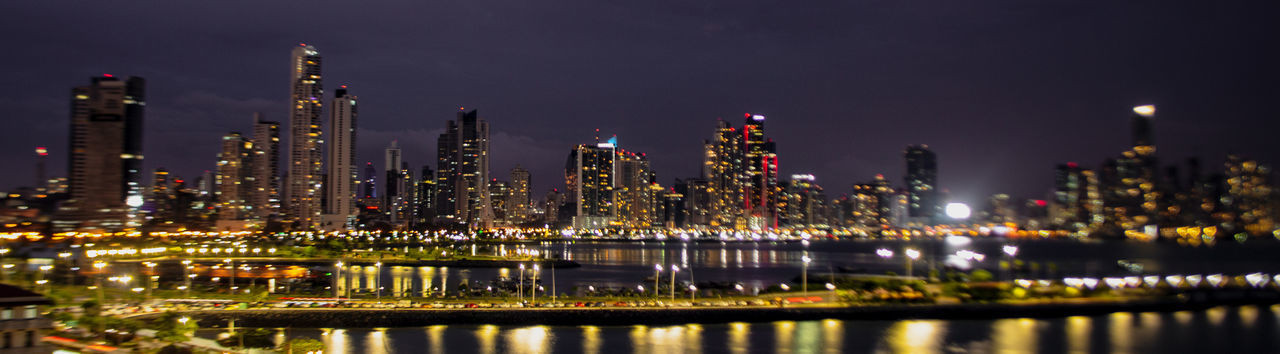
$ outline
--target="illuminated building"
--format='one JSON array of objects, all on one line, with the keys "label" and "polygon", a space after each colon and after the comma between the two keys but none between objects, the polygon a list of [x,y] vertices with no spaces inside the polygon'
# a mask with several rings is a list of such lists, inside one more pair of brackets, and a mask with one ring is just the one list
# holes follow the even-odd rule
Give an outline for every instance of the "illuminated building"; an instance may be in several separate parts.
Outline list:
[{"label": "illuminated building", "polygon": [[571,222],[576,229],[597,229],[610,226],[614,221],[616,205],[614,189],[615,185],[615,175],[616,149],[613,143],[600,143],[592,145],[585,144],[574,147],[566,164],[566,183],[570,202],[575,204]]},{"label": "illuminated building", "polygon": [[292,50],[291,63],[290,141],[291,145],[288,175],[288,215],[295,223],[295,228],[301,230],[309,230],[314,228],[321,213],[320,203],[321,173],[321,116],[323,94],[321,72],[321,57],[315,47],[301,44]]},{"label": "illuminated building", "polygon": [[69,201],[62,205],[54,226],[55,230],[97,229],[114,231],[139,225],[134,217],[143,202],[140,171],[142,159],[142,127],[145,105],[145,81],[137,76],[122,80],[110,75],[91,78],[91,85],[72,88],[70,139],[68,166]]},{"label": "illuminated building", "polygon": [[429,166],[423,166],[420,175],[416,180],[416,188],[415,199],[412,204],[415,215],[414,225],[430,225],[434,220],[435,212],[434,203],[434,199],[436,195],[436,183],[435,174]]},{"label": "illuminated building", "polygon": [[927,145],[913,145],[906,148],[905,155],[907,168],[905,178],[908,190],[909,202],[908,215],[913,218],[919,218],[930,222],[939,215],[940,207],[937,188],[937,165],[935,153],[929,149]]},{"label": "illuminated building", "polygon": [[384,172],[385,180],[382,197],[382,204],[386,207],[385,211],[390,221],[393,225],[403,221],[400,215],[400,210],[404,201],[406,189],[405,179],[402,173],[402,152],[398,145],[398,141],[393,140],[388,148],[385,149],[384,162]]},{"label": "illuminated building", "polygon": [[372,199],[377,197],[376,184],[376,169],[372,164],[372,162],[367,162],[363,172],[364,176],[362,184],[362,199]]},{"label": "illuminated building", "polygon": [[247,218],[251,209],[247,202],[247,197],[252,191],[252,185],[250,178],[252,170],[251,155],[253,148],[253,143],[236,131],[222,137],[222,150],[218,157],[215,194],[219,221],[219,230],[225,227],[236,228],[235,224],[229,221],[243,220]]},{"label": "illuminated building", "polygon": [[699,178],[697,179],[687,179],[682,182],[677,180],[674,186],[674,192],[680,194],[681,198],[684,202],[683,208],[685,217],[687,218],[685,223],[678,224],[673,227],[696,226],[709,226],[716,211],[712,209],[715,196],[711,191],[711,187],[710,180]]},{"label": "illuminated building", "polygon": [[531,179],[529,171],[518,165],[510,171],[510,186],[511,190],[510,199],[506,202],[509,212],[507,215],[508,222],[513,225],[519,225],[530,220],[531,209],[530,188]]},{"label": "illuminated building", "polygon": [[508,202],[512,194],[512,189],[506,181],[499,181],[493,178],[489,184],[489,192],[495,223],[500,224],[509,225],[510,211],[512,207]]},{"label": "illuminated building", "polygon": [[1059,165],[1055,168],[1053,196],[1048,211],[1051,225],[1061,228],[1075,230],[1081,230],[1094,226],[1102,221],[1101,199],[1099,193],[1099,181],[1095,172],[1090,170],[1081,168],[1074,161]]},{"label": "illuminated building", "polygon": [[747,202],[743,199],[744,187],[743,166],[744,162],[742,146],[743,135],[726,121],[718,120],[713,139],[704,143],[704,158],[703,179],[707,180],[710,195],[709,218],[708,225],[714,228],[743,228],[747,225],[743,209]]},{"label": "illuminated building", "polygon": [[[623,150],[617,150],[616,147],[614,191],[616,206],[615,220],[621,223],[624,227],[636,229],[651,228],[659,216],[655,208],[655,195],[650,187],[655,177],[646,155]],[[609,144],[616,144],[616,140],[611,139]]]},{"label": "illuminated building", "polygon": [[883,175],[878,174],[873,181],[867,183],[855,184],[852,192],[847,199],[848,216],[851,226],[862,231],[869,236],[879,235],[881,230],[893,225],[892,218],[893,205],[896,201],[896,195]]},{"label": "illuminated building", "polygon": [[815,183],[816,179],[813,175],[805,174],[791,175],[790,180],[785,184],[785,188],[779,201],[779,206],[782,211],[782,224],[794,228],[802,228],[823,227],[827,226],[824,209],[826,202],[822,187]]},{"label": "illuminated building", "polygon": [[279,133],[280,123],[272,121],[264,121],[260,113],[254,113],[254,119],[252,143],[254,148],[253,155],[253,169],[252,173],[255,190],[250,200],[255,216],[263,218],[279,214],[281,198],[280,194],[279,157],[280,138]]},{"label": "illuminated building", "polygon": [[173,197],[173,190],[170,172],[162,168],[153,170],[152,187],[147,199],[147,204],[151,206],[153,218],[163,220],[170,220],[173,218],[172,209],[170,209],[171,201]]},{"label": "illuminated building", "polygon": [[476,110],[467,111],[463,110],[457,113],[457,120],[447,122],[445,131],[438,140],[437,211],[437,217],[447,222],[467,224],[471,228],[491,228],[493,219],[489,189],[489,125],[487,121],[478,118]]},{"label": "illuminated building", "polygon": [[546,194],[543,204],[543,222],[548,225],[556,225],[560,223],[563,207],[565,204],[565,194],[554,188]]},{"label": "illuminated building", "polygon": [[327,144],[328,148],[327,180],[324,186],[327,204],[324,219],[325,229],[344,229],[353,227],[357,213],[355,203],[357,196],[358,171],[355,161],[356,157],[357,97],[349,94],[345,85],[335,91],[335,96],[330,107],[330,114]]},{"label": "illuminated building", "polygon": [[778,195],[780,191],[777,176],[777,160],[775,144],[770,140],[764,139],[764,115],[747,113],[743,129],[743,156],[744,162],[743,175],[744,181],[743,188],[744,208],[749,214],[748,227],[755,230],[777,228],[778,219]]},{"label": "illuminated building", "polygon": [[1253,160],[1247,160],[1235,155],[1229,155],[1225,164],[1225,179],[1227,191],[1225,201],[1224,208],[1230,215],[1228,227],[1233,230],[1245,232],[1250,235],[1257,236],[1270,233],[1275,227],[1275,218],[1274,192],[1269,183],[1270,175],[1270,168]]}]

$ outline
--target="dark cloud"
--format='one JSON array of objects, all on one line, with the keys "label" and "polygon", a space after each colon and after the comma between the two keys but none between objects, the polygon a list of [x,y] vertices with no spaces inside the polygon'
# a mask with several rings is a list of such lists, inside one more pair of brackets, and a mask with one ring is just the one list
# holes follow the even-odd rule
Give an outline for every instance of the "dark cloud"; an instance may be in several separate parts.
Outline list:
[{"label": "dark cloud", "polygon": [[[286,120],[288,50],[300,41],[316,45],[325,57],[325,87],[348,84],[361,99],[359,160],[380,163],[389,139],[401,139],[406,160],[416,165],[433,162],[435,136],[460,105],[476,109],[493,124],[493,175],[504,176],[517,162],[533,170],[538,191],[557,185],[568,147],[591,140],[595,129],[618,136],[626,148],[648,153],[664,182],[697,175],[701,140],[709,138],[716,116],[735,121],[745,111],[768,114],[768,132],[778,143],[782,173],[813,173],[833,195],[880,172],[896,182],[901,181],[903,146],[927,142],[939,152],[942,185],[959,198],[975,200],[995,191],[1038,197],[1049,187],[1052,165],[1069,160],[1092,166],[1126,147],[1128,107],[1142,103],[1158,103],[1157,135],[1162,163],[1199,155],[1212,167],[1230,150],[1275,163],[1280,155],[1270,144],[1277,126],[1269,106],[1280,97],[1280,51],[1274,44],[1279,4],[1271,1],[1203,2],[1179,1],[805,1],[551,1],[483,0],[479,1],[378,3],[273,1],[200,3],[160,1],[100,2],[5,2],[6,55],[0,57],[14,84],[2,88],[3,122],[23,132],[0,140],[0,164],[29,166],[34,145],[53,146],[52,174],[59,175],[66,134],[68,89],[104,72],[148,78],[147,167],[165,166],[186,175],[212,168],[220,136],[231,130],[248,131],[252,111],[262,111],[271,119]],[[0,176],[0,187],[28,184],[25,173]]]}]

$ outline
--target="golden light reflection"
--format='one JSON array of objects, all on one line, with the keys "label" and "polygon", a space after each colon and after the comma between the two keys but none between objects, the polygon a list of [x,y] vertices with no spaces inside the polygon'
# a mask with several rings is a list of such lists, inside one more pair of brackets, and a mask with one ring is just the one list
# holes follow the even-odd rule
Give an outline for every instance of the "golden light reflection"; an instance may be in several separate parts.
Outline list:
[{"label": "golden light reflection", "polygon": [[942,340],[945,334],[944,322],[935,320],[909,320],[895,323],[888,331],[886,337],[890,351],[902,353],[939,353],[942,346]]},{"label": "golden light reflection", "polygon": [[483,353],[495,353],[497,344],[497,336],[500,331],[498,327],[494,325],[482,325],[474,332],[477,339],[478,345],[476,352]]},{"label": "golden light reflection", "polygon": [[795,352],[806,353],[814,353],[819,352],[822,348],[821,338],[822,332],[822,327],[820,322],[816,321],[805,321],[797,324],[796,329],[796,335]]},{"label": "golden light reflection", "polygon": [[773,323],[774,325],[775,339],[775,349],[773,350],[775,353],[792,352],[794,339],[795,321],[778,321]]},{"label": "golden light reflection", "polygon": [[832,319],[822,320],[822,336],[823,340],[822,349],[824,353],[841,353],[842,349],[844,330],[842,321]]},{"label": "golden light reflection", "polygon": [[629,335],[632,345],[634,353],[640,353],[647,352],[648,343],[647,339],[648,327],[643,325],[637,325],[632,327],[632,330]]},{"label": "golden light reflection", "polygon": [[429,343],[429,352],[435,354],[442,354],[446,353],[445,351],[443,334],[447,326],[443,325],[435,325],[427,327]]},{"label": "golden light reflection", "polygon": [[341,354],[350,352],[348,336],[345,329],[324,329],[322,337],[327,353]]},{"label": "golden light reflection", "polygon": [[1226,308],[1222,307],[1215,307],[1204,311],[1211,326],[1216,327],[1221,326],[1225,320],[1227,313]]},{"label": "golden light reflection", "polygon": [[600,353],[602,343],[600,333],[599,327],[595,326],[582,326],[583,336],[583,354],[596,354]]},{"label": "golden light reflection", "polygon": [[1110,340],[1112,345],[1111,352],[1130,352],[1133,325],[1132,320],[1132,314],[1125,312],[1117,312],[1109,315]]},{"label": "golden light reflection", "polygon": [[395,353],[394,349],[391,347],[386,335],[386,328],[374,328],[376,329],[368,333],[364,349],[366,353],[378,354]]},{"label": "golden light reflection", "polygon": [[1245,327],[1252,328],[1255,324],[1259,316],[1259,308],[1256,306],[1243,306],[1238,308],[1238,312],[1240,319],[1241,324]]},{"label": "golden light reflection", "polygon": [[730,353],[739,354],[749,353],[749,343],[750,327],[747,323],[739,322],[729,323],[728,348]]},{"label": "golden light reflection", "polygon": [[686,353],[701,353],[702,344],[702,326],[698,324],[689,324],[684,327],[684,331],[682,351]]},{"label": "golden light reflection", "polygon": [[1072,353],[1085,353],[1089,352],[1090,342],[1090,334],[1092,330],[1092,318],[1084,316],[1073,316],[1067,318],[1067,329],[1066,327],[1067,337],[1068,351]]},{"label": "golden light reflection", "polygon": [[1019,319],[1004,319],[995,321],[992,325],[993,329],[992,339],[994,340],[994,349],[998,352],[1009,352],[1028,353],[1036,351],[1037,335],[1035,321],[1028,318],[1021,318]]},{"label": "golden light reflection", "polygon": [[547,326],[532,326],[515,329],[508,331],[505,340],[510,353],[545,353],[550,352],[552,337]]}]

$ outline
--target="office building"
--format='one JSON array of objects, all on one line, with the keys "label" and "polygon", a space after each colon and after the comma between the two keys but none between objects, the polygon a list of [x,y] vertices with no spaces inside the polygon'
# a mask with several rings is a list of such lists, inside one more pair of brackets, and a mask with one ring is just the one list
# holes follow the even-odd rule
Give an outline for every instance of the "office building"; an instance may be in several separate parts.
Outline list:
[{"label": "office building", "polygon": [[322,97],[321,56],[315,47],[303,44],[293,49],[291,57],[291,84],[292,90],[290,102],[290,154],[288,174],[288,217],[292,219],[296,230],[311,230],[319,223],[322,179],[321,150],[322,138],[321,123]]}]

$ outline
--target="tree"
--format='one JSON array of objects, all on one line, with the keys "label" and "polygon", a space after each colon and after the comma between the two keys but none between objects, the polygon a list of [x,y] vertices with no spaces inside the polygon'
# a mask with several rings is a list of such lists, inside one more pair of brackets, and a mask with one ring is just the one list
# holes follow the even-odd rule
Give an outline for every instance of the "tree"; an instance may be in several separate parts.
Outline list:
[{"label": "tree", "polygon": [[296,338],[288,341],[277,349],[285,354],[321,353],[323,353],[325,347],[323,343],[317,340],[308,338]]},{"label": "tree", "polygon": [[189,340],[191,333],[198,329],[197,321],[175,312],[166,312],[153,322],[152,328],[157,331],[156,337],[165,341],[178,342],[183,342]]}]

